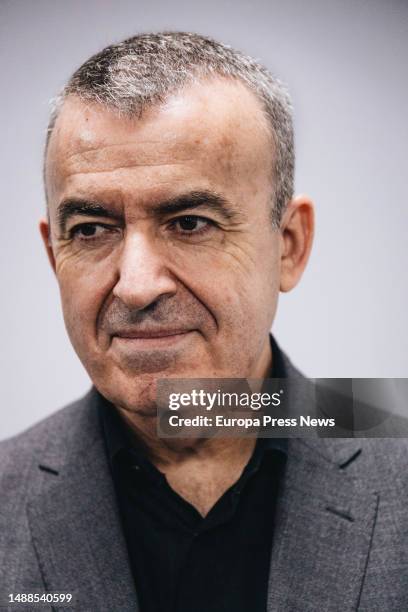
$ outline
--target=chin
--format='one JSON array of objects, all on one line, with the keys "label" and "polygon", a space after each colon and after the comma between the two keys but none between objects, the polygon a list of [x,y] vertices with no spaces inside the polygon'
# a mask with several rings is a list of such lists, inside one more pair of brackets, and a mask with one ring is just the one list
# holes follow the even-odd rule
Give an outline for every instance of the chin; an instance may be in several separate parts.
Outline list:
[{"label": "chin", "polygon": [[149,373],[137,374],[132,375],[121,372],[118,376],[104,377],[94,381],[95,386],[102,395],[114,405],[128,412],[136,413],[146,416],[157,416],[157,411],[156,395],[157,387],[157,381],[162,378],[166,377],[165,373],[157,375]]}]

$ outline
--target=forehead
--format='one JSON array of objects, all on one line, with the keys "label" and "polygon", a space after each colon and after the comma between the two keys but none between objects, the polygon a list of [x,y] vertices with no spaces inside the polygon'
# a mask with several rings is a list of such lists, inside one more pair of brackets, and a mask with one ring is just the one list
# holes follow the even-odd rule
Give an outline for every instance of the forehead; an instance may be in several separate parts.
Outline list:
[{"label": "forehead", "polygon": [[205,186],[242,190],[243,186],[255,189],[266,188],[271,177],[273,158],[272,136],[258,99],[240,82],[217,79],[191,86],[169,97],[165,103],[147,108],[140,117],[127,118],[98,104],[86,104],[74,96],[65,101],[56,123],[49,145],[46,168],[48,195],[54,201],[73,188],[86,191],[102,188],[126,190],[126,185],[137,182],[142,188],[153,191],[163,185],[181,182],[201,183]]}]

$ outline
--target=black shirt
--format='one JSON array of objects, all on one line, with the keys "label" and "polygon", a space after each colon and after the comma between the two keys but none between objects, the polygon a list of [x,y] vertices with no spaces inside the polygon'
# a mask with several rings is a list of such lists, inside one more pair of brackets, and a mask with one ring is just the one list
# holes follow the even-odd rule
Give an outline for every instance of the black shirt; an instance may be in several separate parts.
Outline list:
[{"label": "black shirt", "polygon": [[121,418],[113,406],[100,396],[100,413],[132,570],[138,596],[141,612],[265,612],[266,605],[270,556],[273,532],[273,520],[278,487],[286,457],[286,441],[281,439],[258,439],[252,456],[238,481],[220,498],[204,518],[193,506],[171,489],[165,477],[134,444]]}]

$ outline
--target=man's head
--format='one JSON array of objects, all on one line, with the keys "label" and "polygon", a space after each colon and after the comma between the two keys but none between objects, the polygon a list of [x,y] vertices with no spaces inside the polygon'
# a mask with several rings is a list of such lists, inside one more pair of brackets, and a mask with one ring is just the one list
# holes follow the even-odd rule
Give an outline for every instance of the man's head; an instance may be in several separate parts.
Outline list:
[{"label": "man's head", "polygon": [[71,78],[56,106],[51,122],[45,164],[49,219],[41,221],[41,230],[60,286],[65,320],[71,341],[98,389],[115,404],[134,411],[151,408],[157,379],[165,377],[262,377],[271,365],[268,335],[275,314],[279,290],[287,291],[297,283],[306,263],[312,239],[312,208],[307,198],[293,198],[293,141],[290,105],[285,90],[256,62],[224,46],[197,35],[171,33],[160,35],[143,35],[108,48],[86,62]]}]

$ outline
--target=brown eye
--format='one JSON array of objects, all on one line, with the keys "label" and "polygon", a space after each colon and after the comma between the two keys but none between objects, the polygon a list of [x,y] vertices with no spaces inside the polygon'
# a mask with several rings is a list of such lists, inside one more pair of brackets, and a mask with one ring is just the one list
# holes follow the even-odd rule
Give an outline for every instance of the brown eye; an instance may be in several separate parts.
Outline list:
[{"label": "brown eye", "polygon": [[184,217],[179,220],[179,224],[180,228],[184,231],[192,231],[196,229],[198,224],[199,219],[197,217],[191,216],[186,216],[188,217]]},{"label": "brown eye", "polygon": [[173,224],[176,230],[178,230],[182,233],[197,233],[207,230],[212,223],[211,220],[207,219],[203,217],[192,215],[187,215],[173,220]]},{"label": "brown eye", "polygon": [[114,226],[99,224],[101,223],[82,223],[74,227],[70,231],[70,237],[77,240],[86,241],[90,241],[99,239],[105,237],[111,236],[116,230]]},{"label": "brown eye", "polygon": [[97,226],[94,224],[88,223],[90,224],[84,224],[78,227],[77,230],[76,234],[82,236],[86,237],[90,237],[95,236],[97,230]]}]

